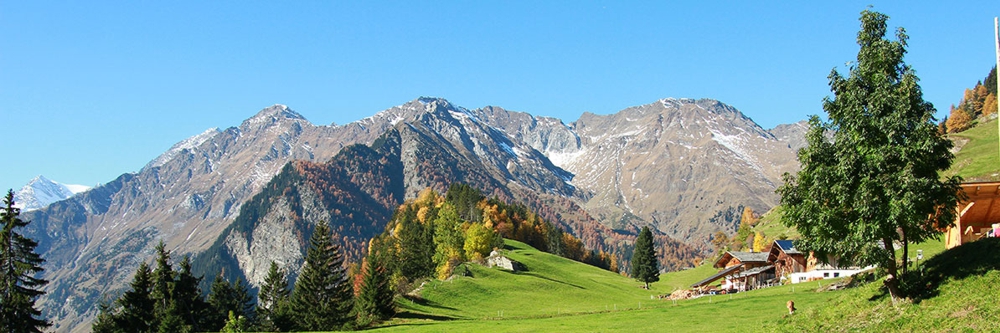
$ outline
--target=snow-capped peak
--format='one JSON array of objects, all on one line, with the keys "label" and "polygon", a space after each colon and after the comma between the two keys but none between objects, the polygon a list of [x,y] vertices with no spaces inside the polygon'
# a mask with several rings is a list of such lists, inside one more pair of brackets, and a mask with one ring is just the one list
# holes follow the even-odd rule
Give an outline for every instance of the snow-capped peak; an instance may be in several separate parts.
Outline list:
[{"label": "snow-capped peak", "polygon": [[91,187],[83,185],[63,184],[50,180],[40,175],[30,181],[15,194],[15,206],[25,211],[29,211],[43,208],[55,202],[64,200],[76,194],[89,190]]}]

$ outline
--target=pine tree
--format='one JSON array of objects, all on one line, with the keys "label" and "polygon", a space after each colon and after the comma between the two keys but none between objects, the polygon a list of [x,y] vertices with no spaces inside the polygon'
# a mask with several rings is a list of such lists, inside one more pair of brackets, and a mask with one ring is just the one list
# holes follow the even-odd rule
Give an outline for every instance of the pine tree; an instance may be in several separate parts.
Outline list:
[{"label": "pine tree", "polygon": [[144,262],[142,262],[136,272],[131,283],[131,290],[127,291],[118,299],[117,303],[120,309],[120,313],[114,316],[116,325],[124,331],[133,332],[150,332],[157,326],[154,308],[155,300],[151,297],[153,282],[151,268]]},{"label": "pine tree", "polygon": [[641,282],[644,282],[646,289],[649,289],[649,283],[659,281],[659,270],[653,243],[652,234],[648,226],[642,228],[636,240],[632,260],[632,277]]},{"label": "pine tree", "polygon": [[359,295],[355,303],[355,312],[357,316],[358,327],[365,327],[379,321],[387,319],[395,314],[394,295],[390,282],[390,276],[385,267],[386,255],[379,245],[378,237],[370,240],[369,251],[362,268],[362,282]]},{"label": "pine tree", "polygon": [[0,235],[0,331],[7,332],[40,332],[51,325],[46,319],[40,318],[41,312],[35,308],[35,303],[38,297],[45,293],[41,290],[49,281],[35,277],[43,270],[41,266],[44,261],[38,254],[34,252],[37,242],[20,234],[18,230],[27,226],[30,222],[23,221],[19,218],[20,210],[14,206],[14,192],[10,189],[4,199],[0,221],[2,228]]},{"label": "pine tree", "polygon": [[270,268],[258,295],[257,317],[259,321],[258,330],[270,332],[288,330],[290,325],[287,310],[290,294],[288,286],[288,282],[283,271],[279,270],[277,263],[271,261]]},{"label": "pine tree", "polygon": [[248,319],[252,318],[253,304],[245,283],[239,278],[234,284],[226,280],[220,273],[215,279],[212,284],[208,300],[209,311],[207,329],[213,331],[217,331],[225,325],[227,313],[234,312],[238,317]]},{"label": "pine tree", "polygon": [[347,279],[340,247],[332,242],[330,226],[322,220],[315,228],[311,237],[304,264],[300,274],[295,284],[290,303],[293,312],[297,319],[298,329],[305,330],[334,330],[342,328],[348,322],[353,304],[353,294],[350,283]]},{"label": "pine tree", "polygon": [[169,261],[170,257],[170,251],[166,250],[162,239],[155,248],[157,252],[156,265],[152,275],[153,281],[151,292],[151,296],[154,301],[154,312],[159,320],[165,317],[167,312],[172,302],[172,294],[171,290],[173,286],[175,273]]},{"label": "pine tree", "polygon": [[204,317],[205,313],[208,309],[207,304],[202,297],[202,293],[199,287],[202,278],[194,276],[191,270],[190,257],[186,255],[179,265],[180,271],[176,273],[176,280],[172,292],[172,298],[185,324],[191,327],[193,331],[201,331],[205,329]]}]

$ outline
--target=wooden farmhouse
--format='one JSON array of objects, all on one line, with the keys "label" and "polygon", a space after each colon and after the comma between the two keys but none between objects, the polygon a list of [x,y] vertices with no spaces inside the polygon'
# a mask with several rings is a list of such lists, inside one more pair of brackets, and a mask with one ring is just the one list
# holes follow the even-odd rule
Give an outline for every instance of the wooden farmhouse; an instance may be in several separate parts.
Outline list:
[{"label": "wooden farmhouse", "polygon": [[774,271],[774,265],[768,262],[768,252],[749,252],[729,251],[724,254],[715,262],[714,267],[720,269],[720,272],[693,285],[692,288],[700,288],[724,277],[725,279],[721,287],[725,290],[730,290],[743,291],[757,288],[768,285],[775,278]]},{"label": "wooden farmhouse", "polygon": [[768,252],[742,252],[730,251],[725,253],[715,262],[714,267],[721,271],[691,286],[698,289],[710,289],[709,285],[718,280],[725,278],[720,287],[723,291],[743,291],[766,287],[783,282],[795,283],[840,277],[849,276],[870,268],[846,267],[840,267],[834,258],[827,258],[827,263],[820,263],[810,252],[808,256],[794,247],[793,240],[778,240],[772,243]]},{"label": "wooden farmhouse", "polygon": [[794,273],[799,273],[807,271],[807,263],[806,256],[795,248],[792,240],[776,240],[772,245],[768,255],[768,262],[773,263],[775,269],[775,273],[780,279],[784,279]]},{"label": "wooden farmhouse", "polygon": [[974,182],[960,184],[964,199],[957,206],[957,215],[955,221],[946,229],[945,246],[948,249],[986,237],[995,229],[1000,229],[1000,202],[997,202],[1000,197],[1000,182]]}]

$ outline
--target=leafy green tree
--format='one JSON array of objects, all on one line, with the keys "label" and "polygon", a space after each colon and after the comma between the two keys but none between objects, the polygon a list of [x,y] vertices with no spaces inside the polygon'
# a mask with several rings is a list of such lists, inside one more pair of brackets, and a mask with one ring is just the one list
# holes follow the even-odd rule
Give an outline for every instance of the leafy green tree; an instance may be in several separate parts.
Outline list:
[{"label": "leafy green tree", "polygon": [[292,294],[290,304],[300,330],[318,331],[323,330],[334,330],[342,328],[350,320],[350,312],[353,306],[353,293],[351,285],[347,278],[343,264],[343,257],[339,247],[331,238],[331,231],[326,221],[321,221],[315,228],[311,237],[304,264]]},{"label": "leafy green tree", "polygon": [[438,213],[437,217],[434,221],[434,227],[435,231],[433,239],[436,249],[433,259],[437,265],[438,277],[442,279],[447,278],[454,266],[465,260],[464,242],[465,244],[464,234],[462,228],[462,223],[454,206],[446,202]]},{"label": "leafy green tree", "polygon": [[258,294],[257,310],[258,326],[258,330],[271,332],[278,331],[286,331],[290,328],[290,324],[288,316],[288,305],[290,294],[288,286],[288,282],[283,271],[281,271],[276,263],[272,260],[268,273]]},{"label": "leafy green tree", "polygon": [[35,308],[36,299],[45,293],[42,289],[49,281],[35,277],[44,269],[40,266],[45,262],[34,250],[38,243],[30,238],[24,236],[17,231],[31,223],[19,219],[20,209],[14,206],[14,192],[10,189],[4,199],[0,221],[2,228],[0,232],[0,331],[7,332],[40,332],[51,325],[47,320],[41,317],[41,312]]},{"label": "leafy green tree", "polygon": [[[781,217],[784,225],[796,227],[803,237],[797,248],[816,252],[821,260],[828,254],[839,256],[841,260],[861,265],[875,264],[887,270],[885,285],[894,300],[902,295],[899,287],[901,276],[893,245],[901,243],[906,253],[909,242],[919,242],[940,233],[937,229],[953,222],[960,178],[956,177],[942,179],[938,172],[948,169],[952,161],[951,142],[939,135],[933,118],[934,107],[923,99],[917,77],[912,68],[903,62],[908,37],[902,27],[896,32],[896,41],[885,39],[887,15],[867,10],[861,13],[861,29],[857,37],[860,50],[847,78],[843,77],[834,69],[828,78],[835,97],[824,99],[823,107],[830,119],[824,123],[818,116],[811,116],[808,146],[798,152],[802,168],[796,176],[786,175],[784,185],[778,189],[785,214]],[[831,141],[823,133],[834,133]]]},{"label": "leafy green tree", "polygon": [[249,325],[245,317],[235,315],[233,311],[229,311],[227,318],[223,327],[219,332],[226,333],[241,333],[246,331]]},{"label": "leafy green tree", "polygon": [[365,327],[379,321],[387,319],[395,314],[394,295],[390,281],[390,277],[386,267],[387,254],[381,251],[381,247],[377,245],[378,238],[374,238],[370,243],[369,252],[363,264],[362,279],[360,292],[355,302],[355,313],[357,317],[358,327]]},{"label": "leafy green tree", "polygon": [[479,223],[472,223],[466,231],[465,242],[463,248],[466,254],[469,256],[470,260],[481,260],[487,256],[491,251],[493,246],[497,244],[496,239],[500,237],[491,229],[487,228]]},{"label": "leafy green tree", "polygon": [[644,226],[641,230],[636,240],[631,262],[632,266],[631,276],[639,281],[645,283],[644,288],[649,289],[649,283],[659,281],[659,269],[653,244],[653,236],[648,226]]}]

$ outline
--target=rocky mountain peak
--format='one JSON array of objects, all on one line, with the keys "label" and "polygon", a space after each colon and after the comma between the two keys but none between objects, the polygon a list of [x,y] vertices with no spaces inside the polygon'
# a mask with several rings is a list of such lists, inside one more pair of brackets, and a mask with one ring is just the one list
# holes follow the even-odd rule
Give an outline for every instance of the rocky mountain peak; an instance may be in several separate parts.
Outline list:
[{"label": "rocky mountain peak", "polygon": [[252,117],[244,121],[240,126],[241,129],[261,128],[268,127],[275,124],[286,122],[288,120],[309,122],[305,117],[284,105],[280,104],[275,104],[260,111]]}]

